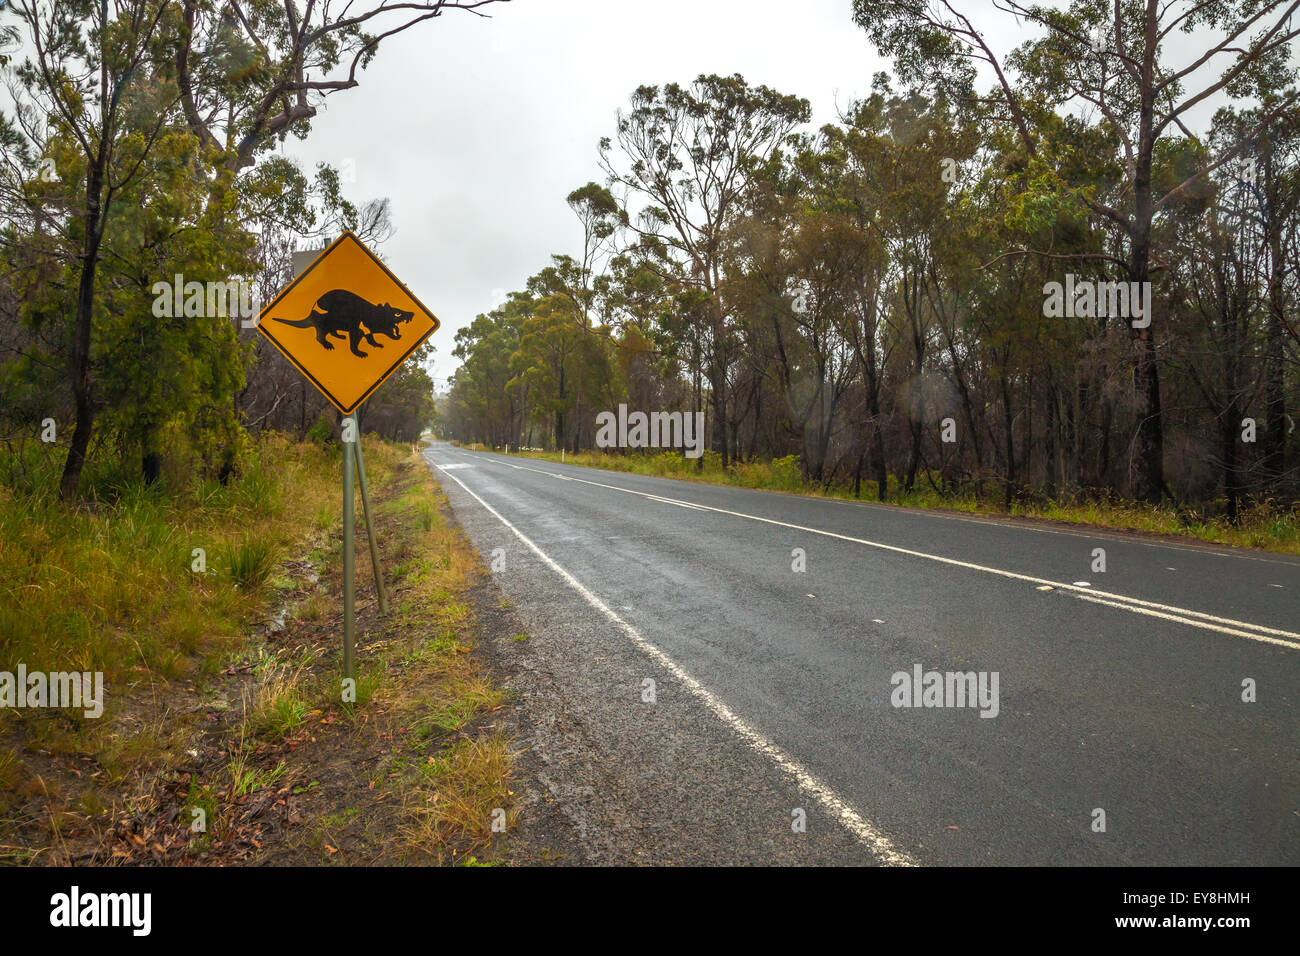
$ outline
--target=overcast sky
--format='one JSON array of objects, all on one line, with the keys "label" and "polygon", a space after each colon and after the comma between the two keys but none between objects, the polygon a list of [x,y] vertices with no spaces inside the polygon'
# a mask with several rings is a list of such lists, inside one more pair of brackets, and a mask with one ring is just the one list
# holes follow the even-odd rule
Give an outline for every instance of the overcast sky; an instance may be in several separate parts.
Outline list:
[{"label": "overcast sky", "polygon": [[[458,364],[451,354],[455,332],[548,264],[551,253],[579,253],[580,226],[564,201],[569,191],[600,176],[597,141],[615,133],[616,112],[639,84],[688,83],[701,73],[742,74],[748,81],[807,98],[813,106],[813,128],[836,119],[840,108],[869,93],[872,75],[888,68],[852,20],[850,0],[513,0],[485,8],[490,19],[454,10],[386,41],[356,88],[329,97],[306,142],[290,139],[284,149],[309,171],[320,161],[356,171],[346,196],[358,204],[380,196],[391,199],[395,234],[380,250],[389,266],[441,320],[433,372],[440,390]],[[1002,54],[1027,37],[985,0],[963,0],[962,7]],[[1175,34],[1170,49],[1191,56],[1196,42]],[[1215,103],[1205,103],[1192,118],[1194,128],[1207,122]]]},{"label": "overcast sky", "polygon": [[284,151],[310,170],[319,161],[354,164],[357,179],[344,188],[355,203],[386,195],[392,200],[395,234],[380,250],[388,265],[441,320],[434,371],[439,389],[458,364],[451,354],[455,331],[494,306],[493,297],[516,289],[547,264],[552,253],[578,254],[582,233],[564,198],[574,188],[601,177],[597,164],[599,138],[615,134],[615,114],[639,84],[687,83],[701,73],[742,73],[747,80],[809,99],[816,126],[836,119],[837,106],[868,93],[872,75],[887,67],[851,20],[851,0],[658,0],[651,4],[617,0],[514,0],[489,7],[490,20],[455,11],[386,41],[355,89],[330,97],[305,142],[289,139]]}]

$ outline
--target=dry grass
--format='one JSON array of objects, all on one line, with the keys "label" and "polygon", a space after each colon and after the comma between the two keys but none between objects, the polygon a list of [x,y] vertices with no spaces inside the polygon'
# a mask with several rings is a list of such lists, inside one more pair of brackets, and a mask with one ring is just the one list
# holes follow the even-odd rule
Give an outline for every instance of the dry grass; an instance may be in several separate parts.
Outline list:
[{"label": "dry grass", "polygon": [[508,789],[511,767],[508,743],[501,735],[462,741],[440,756],[427,758],[406,793],[409,821],[401,830],[409,845],[435,854],[441,862],[447,862],[447,847],[455,847],[461,863],[479,862],[473,854],[490,847],[496,834],[506,832],[516,824],[517,811],[511,807],[513,792]]},{"label": "dry grass", "polygon": [[254,690],[255,699],[251,708],[245,711],[245,723],[255,735],[273,738],[286,737],[304,723],[318,701],[324,696],[320,681],[311,671],[312,657],[309,653],[291,661],[274,658],[261,676]]},{"label": "dry grass", "polygon": [[[0,710],[0,746],[19,755],[0,781],[0,844],[28,847],[32,857],[59,863],[64,833],[93,839],[106,818],[152,802],[155,783],[186,762],[192,738],[204,730],[194,699],[228,662],[248,649],[250,630],[279,594],[279,556],[299,550],[317,533],[312,523],[323,497],[337,489],[338,453],[268,435],[253,448],[239,475],[225,485],[196,479],[186,486],[164,481],[150,488],[127,480],[107,488],[92,486],[92,500],[74,507],[61,503],[38,472],[29,472],[26,486],[0,488],[0,669],[13,671],[20,662],[31,671],[97,671],[103,674],[104,714],[87,719],[80,710]],[[40,847],[42,828],[50,842]]]},{"label": "dry grass", "polygon": [[479,853],[496,862],[502,849],[492,828],[495,814],[513,827],[516,815],[507,784],[511,765],[508,743],[494,728],[475,726],[505,703],[506,695],[493,684],[472,652],[474,615],[462,597],[483,571],[477,554],[445,517],[445,498],[422,462],[417,480],[404,492],[379,509],[398,519],[404,537],[388,543],[404,559],[394,575],[402,590],[384,652],[391,662],[382,690],[389,726],[401,726],[409,739],[409,750],[386,764],[385,769],[407,818],[399,828],[406,856],[414,860],[431,856],[439,862],[464,861]]},{"label": "dry grass", "polygon": [[[321,630],[312,622],[337,621],[337,588],[305,598],[293,615],[298,625],[253,667],[257,680],[245,717],[245,734],[273,749],[287,743],[285,781],[313,783],[297,804],[303,812],[303,827],[283,856],[265,857],[268,862],[302,862],[301,853],[328,864],[439,863],[504,860],[504,845],[492,828],[494,811],[500,809],[508,826],[515,820],[507,783],[510,770],[508,744],[493,725],[491,716],[507,700],[473,652],[475,620],[465,594],[483,574],[478,555],[446,518],[445,498],[420,458],[401,459],[392,448],[367,448],[373,486],[386,496],[375,502],[378,536],[392,608],[386,617],[377,617],[368,586],[357,597],[368,611],[359,618],[357,703],[339,703],[337,660],[303,651]],[[358,585],[369,585],[369,566],[364,545],[358,542]],[[351,774],[339,773],[338,750],[347,750]]]}]

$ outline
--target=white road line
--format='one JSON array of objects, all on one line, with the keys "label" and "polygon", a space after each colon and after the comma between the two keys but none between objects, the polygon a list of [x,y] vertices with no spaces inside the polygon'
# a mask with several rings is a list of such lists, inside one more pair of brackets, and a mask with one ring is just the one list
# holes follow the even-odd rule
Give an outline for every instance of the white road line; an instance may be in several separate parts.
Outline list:
[{"label": "white road line", "polygon": [[[1145,610],[1139,612],[1150,616],[1180,623],[1195,627],[1248,638],[1293,649],[1297,648],[1296,644],[1266,636],[1219,626],[1181,616]],[[1076,593],[1071,596],[1093,603],[1129,610],[1136,610],[1122,603],[1101,599],[1091,594]]]},{"label": "white road line", "polygon": [[884,543],[726,509],[692,503],[608,484],[570,476],[560,476],[543,469],[517,466],[546,476],[579,482],[666,503],[686,506],[851,542],[886,551],[897,553],[1038,585],[1046,585],[1076,594],[1085,593],[1109,600],[1108,605],[1137,614],[1164,619],[1179,619],[1194,618],[1202,622],[1199,627],[1221,633],[1300,650],[1300,634],[1128,596],[1046,579]]},{"label": "white road line", "polygon": [[[1130,546],[1181,551],[1201,556],[1210,556],[1281,565],[1295,569],[1297,565],[1290,561],[1234,551],[1215,550],[1213,544],[1178,544],[1142,539],[1101,528],[1090,528],[1075,530],[1042,527],[989,516],[972,516],[924,509],[918,506],[889,505],[873,501],[848,500],[836,498],[822,498],[823,501],[851,507],[879,510],[941,520],[959,521],[1023,532],[1058,535],[1111,541]],[[1049,521],[1054,519],[1029,517],[1029,520]]]},{"label": "white road line", "polygon": [[659,664],[753,749],[770,760],[834,816],[884,865],[915,866],[915,861],[894,847],[891,841],[865,819],[832,789],[736,714],[703,685],[611,609],[597,596],[551,558],[510,522],[442,465],[437,466],[507,528],[547,565],[609,621],[623,631],[636,647]]}]

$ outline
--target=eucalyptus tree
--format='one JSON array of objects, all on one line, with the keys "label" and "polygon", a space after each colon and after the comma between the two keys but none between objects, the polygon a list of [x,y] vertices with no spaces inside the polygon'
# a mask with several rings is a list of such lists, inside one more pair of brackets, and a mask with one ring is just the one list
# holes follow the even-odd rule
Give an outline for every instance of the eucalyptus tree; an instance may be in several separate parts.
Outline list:
[{"label": "eucalyptus tree", "polygon": [[518,348],[524,323],[534,312],[534,302],[530,297],[516,292],[501,307],[486,315],[480,315],[469,325],[456,332],[453,355],[463,363],[450,380],[449,408],[444,414],[445,420],[460,424],[460,431],[453,436],[470,441],[478,440],[495,447],[511,441],[519,442],[529,413],[530,397],[526,383],[517,382],[511,367],[512,358]]},{"label": "eucalyptus tree", "polygon": [[[102,247],[113,216],[123,211],[118,199],[148,172],[151,153],[168,130],[168,119],[179,94],[173,77],[155,67],[166,32],[169,6],[162,0],[63,0],[16,0],[9,8],[20,23],[21,59],[4,64],[14,105],[3,121],[6,140],[19,140],[48,164],[43,166],[64,188],[64,214],[47,220],[60,236],[76,291],[73,299],[68,363],[76,419],[60,484],[60,495],[66,499],[75,497],[90,441],[97,407],[92,368],[93,324]],[[52,146],[60,155],[49,156]]]},{"label": "eucalyptus tree", "polygon": [[[1028,156],[1040,160],[1038,128],[1042,109],[1092,111],[1117,139],[1123,154],[1121,195],[1113,204],[1083,191],[1077,197],[1121,232],[1128,248],[1123,264],[1129,282],[1146,283],[1164,266],[1153,253],[1152,222],[1174,201],[1219,167],[1239,160],[1254,137],[1276,119],[1297,108],[1295,40],[1300,35],[1299,0],[1075,0],[1062,7],[998,0],[994,7],[1004,15],[1009,34],[1026,24],[1037,33],[1010,53],[995,49],[997,42],[952,0],[854,0],[854,17],[886,55],[894,56],[901,80],[929,88],[940,88],[971,103],[995,103],[1002,121],[1012,126]],[[1196,136],[1189,127],[1197,107],[1218,96],[1258,94],[1265,86],[1282,92],[1262,107],[1254,130],[1239,144],[1183,179],[1159,190],[1153,186],[1153,160],[1162,137]],[[1154,326],[1148,314],[1132,326],[1136,410],[1134,491],[1141,500],[1156,501],[1165,493],[1161,397]],[[981,93],[976,86],[982,72],[991,85]]]},{"label": "eucalyptus tree", "polygon": [[701,75],[691,85],[641,86],[632,94],[630,111],[619,111],[616,136],[600,141],[600,163],[621,207],[622,224],[640,238],[652,238],[681,263],[686,283],[702,292],[700,336],[702,371],[708,382],[713,413],[713,444],[726,466],[732,454],[729,379],[739,346],[734,316],[728,314],[720,291],[728,270],[725,253],[727,231],[744,212],[743,199],[755,169],[770,158],[796,127],[810,119],[809,102],[762,86],[750,86],[739,74],[731,76]]},{"label": "eucalyptus tree", "polygon": [[[1284,249],[1300,229],[1300,108],[1278,117],[1261,130],[1257,124],[1261,107],[1243,111],[1228,106],[1216,113],[1214,147],[1219,154],[1244,141],[1248,149],[1240,163],[1219,168],[1217,187],[1230,192],[1237,208],[1236,227],[1258,245],[1259,254],[1251,260],[1252,280],[1263,289],[1261,297],[1264,303],[1263,418],[1259,443],[1263,486],[1275,490],[1288,476],[1287,436],[1290,429],[1286,388],[1288,369],[1300,368],[1300,327],[1295,320],[1295,306],[1300,300],[1300,277],[1293,262],[1288,262]],[[1278,95],[1270,91],[1260,94],[1265,105]]]}]

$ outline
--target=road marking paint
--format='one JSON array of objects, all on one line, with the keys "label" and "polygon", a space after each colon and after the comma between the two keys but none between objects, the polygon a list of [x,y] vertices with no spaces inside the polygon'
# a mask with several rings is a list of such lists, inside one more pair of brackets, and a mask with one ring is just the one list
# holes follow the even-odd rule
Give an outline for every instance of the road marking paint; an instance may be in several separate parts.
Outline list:
[{"label": "road marking paint", "polygon": [[[1147,610],[1142,610],[1137,612],[1150,616],[1180,623],[1195,627],[1248,638],[1289,648],[1296,649],[1297,645],[1290,642],[1248,632],[1214,625],[1209,623],[1171,614]],[[1071,596],[1093,603],[1130,610],[1136,610],[1118,602],[1101,599],[1089,594],[1076,593]]]},{"label": "road marking paint", "polygon": [[815,798],[884,865],[915,866],[915,861],[894,847],[891,841],[864,818],[833,790],[734,712],[702,684],[622,618],[504,517],[453,474],[447,473],[449,477],[499,521],[590,604],[629,638],[635,646],[658,663],[754,750],[770,759],[779,769]]},{"label": "road marking paint", "polygon": [[[1169,619],[1168,614],[1176,615],[1175,619],[1195,618],[1202,622],[1200,628],[1300,650],[1300,634],[1128,596],[1064,583],[866,539],[717,507],[691,503],[582,478],[573,477],[566,479],[668,503],[686,505],[700,510],[718,513],[855,543],[878,549],[1038,585],[1044,585],[1074,593],[1087,593],[1112,600],[1110,606],[1146,616]],[[527,467],[523,469],[552,477],[562,477],[542,469]]]},{"label": "road marking paint", "polygon": [[[1267,557],[1235,551],[1215,550],[1212,543],[1192,544],[1186,545],[1138,538],[1117,533],[1105,528],[1048,528],[1033,524],[1015,522],[994,516],[976,516],[868,501],[848,500],[836,498],[821,498],[821,502],[846,507],[881,511],[937,520],[958,521],[1017,531],[1108,540],[1129,546],[1190,552],[1200,556],[1210,556],[1260,563],[1279,564],[1289,568],[1299,567],[1295,562],[1279,557]],[[474,452],[479,455],[488,456],[488,452]],[[496,461],[490,457],[486,457],[486,461]]]},{"label": "road marking paint", "polygon": [[[921,506],[893,505],[875,501],[834,498],[821,498],[821,502],[855,508],[877,510],[918,517],[980,524],[985,526],[1034,533],[1060,535],[1106,540],[1136,547],[1165,549],[1237,560],[1276,564],[1294,568],[1298,566],[1293,561],[1265,557],[1234,551],[1214,550],[1211,542],[1183,545],[1143,539],[1117,533],[1105,528],[1081,526],[1079,530],[1057,529],[1009,520],[1008,516],[980,515],[969,515],[926,509]],[[1059,519],[1038,518],[1030,516],[1023,521],[1050,521]]]}]

